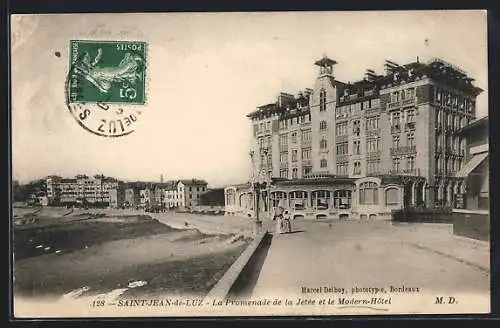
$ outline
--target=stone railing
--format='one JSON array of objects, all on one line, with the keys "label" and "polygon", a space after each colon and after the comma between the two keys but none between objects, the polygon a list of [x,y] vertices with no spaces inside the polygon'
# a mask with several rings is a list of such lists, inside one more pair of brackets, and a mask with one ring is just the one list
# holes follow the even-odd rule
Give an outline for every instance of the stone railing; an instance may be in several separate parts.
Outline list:
[{"label": "stone railing", "polygon": [[380,158],[381,154],[381,152],[382,151],[379,150],[375,151],[367,152],[367,153],[366,157],[369,158]]},{"label": "stone railing", "polygon": [[401,105],[403,106],[407,106],[415,104],[415,99],[413,98],[408,98],[410,99],[405,99],[401,101]]},{"label": "stone railing", "polygon": [[349,160],[349,155],[347,154],[344,154],[340,155],[336,155],[336,161],[339,162],[345,162]]},{"label": "stone railing", "polygon": [[404,175],[419,176],[420,174],[420,169],[418,168],[414,168],[412,169],[405,169],[393,170],[395,169],[389,170],[389,172],[388,173],[392,175]]},{"label": "stone railing", "polygon": [[378,137],[380,134],[380,128],[376,128],[378,129],[372,129],[366,130],[365,135],[366,133],[366,137]]},{"label": "stone railing", "polygon": [[390,155],[402,155],[410,153],[415,153],[416,151],[416,146],[404,146],[402,147],[394,147],[390,149]]}]

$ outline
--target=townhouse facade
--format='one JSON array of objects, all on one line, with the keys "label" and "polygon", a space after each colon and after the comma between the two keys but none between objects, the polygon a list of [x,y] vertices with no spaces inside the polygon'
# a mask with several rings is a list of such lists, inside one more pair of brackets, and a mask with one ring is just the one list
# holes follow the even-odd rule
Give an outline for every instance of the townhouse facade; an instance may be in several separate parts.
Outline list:
[{"label": "townhouse facade", "polygon": [[183,180],[174,180],[157,183],[153,182],[129,183],[118,186],[113,192],[113,199],[117,200],[112,202],[112,207],[116,208],[121,207],[156,208],[166,209],[177,208],[183,208],[197,205],[201,196],[207,191],[207,181],[196,179],[185,179]]},{"label": "townhouse facade", "polygon": [[117,188],[119,183],[117,179],[100,175],[89,176],[85,175],[78,175],[73,178],[65,178],[57,176],[50,176],[46,178],[47,201],[49,205],[67,205],[79,203],[85,203],[93,205],[109,206],[111,199],[111,191]]}]

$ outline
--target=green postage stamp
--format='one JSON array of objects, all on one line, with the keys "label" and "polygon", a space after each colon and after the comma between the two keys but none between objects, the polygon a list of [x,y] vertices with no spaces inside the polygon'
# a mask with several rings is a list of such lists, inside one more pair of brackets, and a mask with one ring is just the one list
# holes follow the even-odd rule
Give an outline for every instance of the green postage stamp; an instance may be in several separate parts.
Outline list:
[{"label": "green postage stamp", "polygon": [[69,103],[93,103],[104,102],[110,104],[145,104],[146,98],[145,76],[146,70],[146,43],[138,41],[104,41],[82,40],[72,40],[70,44],[70,64]]}]

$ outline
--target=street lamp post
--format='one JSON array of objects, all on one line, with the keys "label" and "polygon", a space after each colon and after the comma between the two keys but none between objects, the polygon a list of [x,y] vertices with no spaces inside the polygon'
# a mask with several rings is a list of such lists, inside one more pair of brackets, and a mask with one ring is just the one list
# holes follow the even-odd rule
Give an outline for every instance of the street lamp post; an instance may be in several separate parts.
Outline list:
[{"label": "street lamp post", "polygon": [[262,227],[263,223],[260,219],[260,196],[261,190],[264,190],[267,186],[266,182],[262,182],[257,181],[255,174],[254,161],[254,155],[255,155],[254,151],[250,151],[249,154],[251,159],[252,169],[251,187],[253,198],[254,217],[255,229],[253,233],[258,234],[262,231]]}]

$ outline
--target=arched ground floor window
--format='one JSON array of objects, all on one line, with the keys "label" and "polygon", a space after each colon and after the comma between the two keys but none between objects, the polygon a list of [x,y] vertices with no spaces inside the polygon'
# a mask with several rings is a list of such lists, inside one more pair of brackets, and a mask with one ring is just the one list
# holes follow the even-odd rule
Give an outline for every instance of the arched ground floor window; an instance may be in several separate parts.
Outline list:
[{"label": "arched ground floor window", "polygon": [[311,206],[316,208],[319,209],[328,209],[330,205],[331,196],[329,190],[316,190],[318,191],[313,191],[311,194]]},{"label": "arched ground floor window", "polygon": [[334,206],[334,208],[339,209],[346,209],[351,208],[352,196],[352,191],[350,190],[335,190],[333,194]]},{"label": "arched ground floor window", "polygon": [[392,188],[387,188],[385,191],[385,204],[388,205],[397,205],[400,203],[400,199],[399,198],[400,194],[399,189],[395,187],[390,187]]},{"label": "arched ground floor window", "polygon": [[374,182],[364,182],[359,185],[359,203],[362,205],[373,205],[378,204],[378,184]]},{"label": "arched ground floor window", "polygon": [[308,192],[304,191],[292,191],[289,193],[289,197],[290,207],[297,210],[305,209],[307,205]]}]

